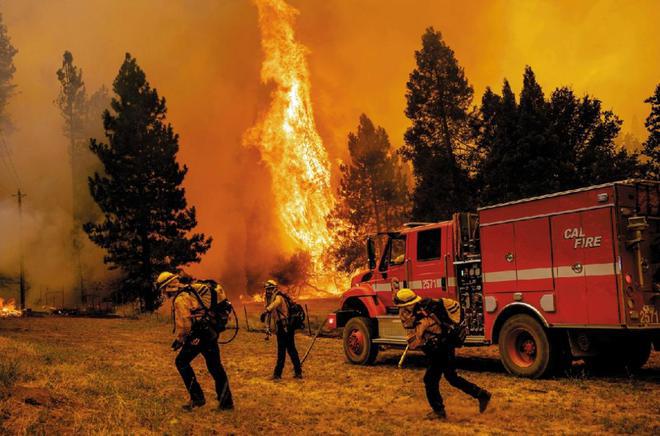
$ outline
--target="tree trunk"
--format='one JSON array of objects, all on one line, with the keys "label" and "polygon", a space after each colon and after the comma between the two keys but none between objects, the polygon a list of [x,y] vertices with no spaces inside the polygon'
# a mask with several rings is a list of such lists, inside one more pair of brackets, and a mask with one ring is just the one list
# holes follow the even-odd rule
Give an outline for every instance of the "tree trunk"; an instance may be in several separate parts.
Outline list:
[{"label": "tree trunk", "polygon": [[150,242],[148,238],[148,234],[145,229],[141,229],[140,234],[143,249],[142,252],[142,271],[143,271],[141,279],[141,292],[143,296],[144,304],[145,305],[144,310],[148,312],[153,312],[155,309],[155,300],[156,296],[152,290],[152,286],[151,282],[152,278],[152,272]]}]

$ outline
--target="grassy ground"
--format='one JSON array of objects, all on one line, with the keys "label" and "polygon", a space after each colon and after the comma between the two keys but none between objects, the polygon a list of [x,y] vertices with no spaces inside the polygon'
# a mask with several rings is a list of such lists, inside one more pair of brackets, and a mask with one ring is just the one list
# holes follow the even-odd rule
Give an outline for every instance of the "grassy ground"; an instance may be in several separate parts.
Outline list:
[{"label": "grassy ground", "polygon": [[[384,351],[374,367],[359,367],[345,363],[340,340],[321,337],[305,367],[305,380],[293,380],[288,362],[283,382],[274,383],[268,379],[274,366],[275,341],[265,342],[262,334],[241,332],[235,342],[222,348],[223,361],[229,375],[236,406],[235,412],[215,412],[211,380],[200,357],[194,364],[210,404],[189,414],[179,411],[186,394],[173,364],[175,354],[168,349],[172,339],[170,325],[155,319],[130,320],[112,319],[35,318],[31,319],[0,320],[0,434],[110,433],[115,434],[228,434],[302,434],[424,434],[505,433],[510,432],[584,434],[660,434],[660,400],[657,395],[660,378],[660,353],[655,353],[640,376],[591,378],[582,374],[556,379],[536,381],[508,377],[497,360],[495,348],[460,350],[462,375],[495,393],[490,409],[480,416],[476,402],[442,382],[440,387],[446,399],[450,419],[446,423],[428,420],[422,380],[424,368],[422,356],[411,354],[405,369],[395,368],[401,351]],[[296,340],[302,355],[311,339],[300,334]]]}]

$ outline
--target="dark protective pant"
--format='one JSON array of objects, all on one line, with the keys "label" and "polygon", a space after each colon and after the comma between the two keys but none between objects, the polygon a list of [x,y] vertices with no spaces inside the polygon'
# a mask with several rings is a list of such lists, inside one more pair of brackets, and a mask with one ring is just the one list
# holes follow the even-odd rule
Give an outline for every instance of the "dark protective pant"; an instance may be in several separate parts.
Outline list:
[{"label": "dark protective pant", "polygon": [[297,374],[302,374],[302,369],[298,353],[295,344],[295,331],[290,328],[284,328],[283,324],[278,323],[276,332],[277,342],[277,362],[274,371],[274,376],[281,377],[284,366],[286,353],[288,352],[289,356],[294,367],[294,372]]},{"label": "dark protective pant", "polygon": [[215,389],[220,407],[229,407],[233,406],[233,401],[226,373],[220,359],[220,353],[218,344],[215,340],[201,341],[196,347],[187,341],[175,359],[175,363],[178,370],[190,395],[191,400],[195,403],[203,403],[205,400],[203,392],[197,380],[193,369],[190,364],[193,359],[201,353],[205,360],[208,371],[212,376],[215,382]]},{"label": "dark protective pant", "polygon": [[428,350],[424,350],[429,360],[429,365],[424,376],[424,381],[427,399],[433,410],[437,412],[444,411],[444,406],[442,397],[439,388],[439,382],[443,373],[449,384],[461,390],[472,397],[477,398],[482,390],[476,385],[459,376],[456,371],[455,348],[444,344]]}]

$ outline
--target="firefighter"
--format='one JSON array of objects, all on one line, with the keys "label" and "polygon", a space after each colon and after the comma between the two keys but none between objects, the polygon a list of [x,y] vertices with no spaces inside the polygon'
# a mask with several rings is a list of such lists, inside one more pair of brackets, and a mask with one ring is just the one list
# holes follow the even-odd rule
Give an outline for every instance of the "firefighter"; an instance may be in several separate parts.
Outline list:
[{"label": "firefighter", "polygon": [[413,290],[404,288],[398,291],[394,301],[399,310],[400,317],[404,327],[410,332],[409,341],[409,348],[414,349],[421,348],[428,358],[429,363],[424,378],[425,389],[428,402],[433,410],[429,415],[433,418],[446,419],[446,413],[439,387],[440,377],[444,374],[447,382],[479,401],[479,410],[482,414],[486,409],[491,397],[490,393],[459,376],[456,371],[455,348],[448,339],[448,325],[460,323],[461,312],[459,303],[453,300],[444,298],[439,301],[417,296]]},{"label": "firefighter", "polygon": [[262,322],[266,322],[268,316],[268,324],[270,324],[270,319],[274,317],[277,341],[277,360],[272,379],[275,380],[280,380],[284,366],[286,353],[288,353],[294,368],[294,378],[302,379],[302,369],[295,343],[295,331],[290,324],[288,304],[283,293],[279,290],[277,282],[271,279],[264,283],[265,293],[265,301],[266,307],[260,318]]},{"label": "firefighter", "polygon": [[[205,324],[203,317],[204,308],[200,303],[209,309],[211,300],[211,291],[208,284],[200,282],[183,283],[181,276],[168,272],[162,272],[156,280],[156,288],[172,300],[172,308],[175,325],[176,338],[172,344],[173,351],[180,350],[175,360],[175,365],[183,380],[190,397],[190,401],[182,407],[186,412],[206,404],[204,394],[198,382],[190,363],[197,355],[202,354],[205,360],[207,368],[214,380],[219,410],[233,410],[233,401],[226,372],[221,362],[219,347],[217,341],[217,333],[210,326]],[[227,299],[221,286],[215,285],[218,303]]]}]

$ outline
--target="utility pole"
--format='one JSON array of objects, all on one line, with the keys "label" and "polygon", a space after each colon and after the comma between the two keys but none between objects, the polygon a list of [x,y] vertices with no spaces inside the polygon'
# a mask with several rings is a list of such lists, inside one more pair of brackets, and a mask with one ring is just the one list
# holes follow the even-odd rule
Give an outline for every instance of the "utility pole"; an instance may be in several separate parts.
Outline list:
[{"label": "utility pole", "polygon": [[16,195],[12,195],[17,198],[18,203],[19,219],[19,243],[20,265],[20,276],[19,281],[20,285],[20,306],[21,310],[25,310],[25,284],[24,265],[23,250],[22,227],[22,199],[28,195],[23,194],[19,188]]}]

